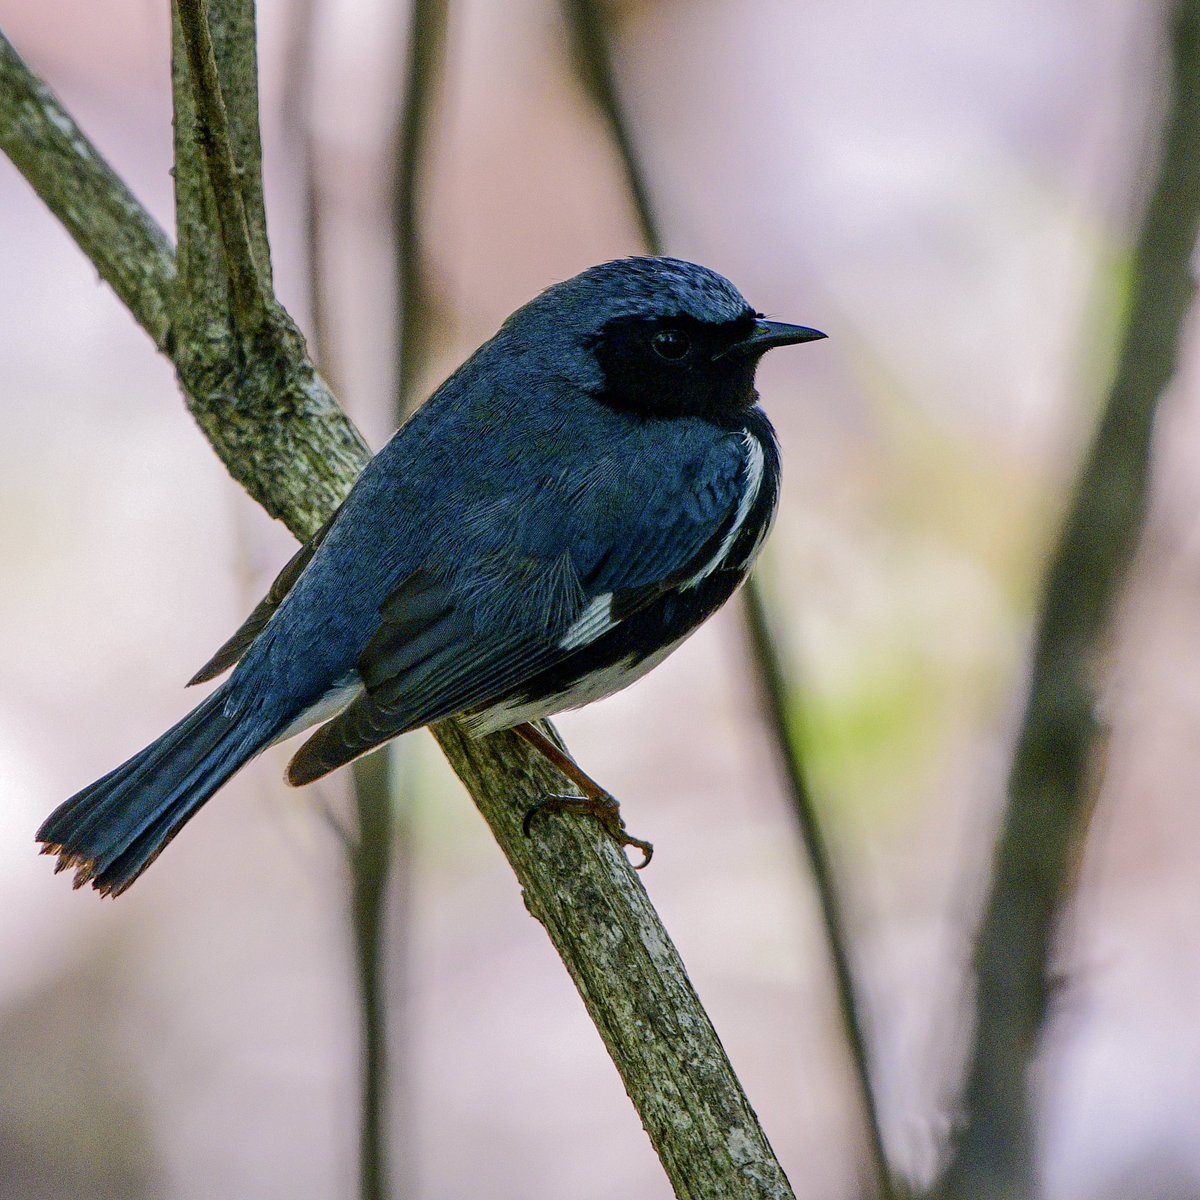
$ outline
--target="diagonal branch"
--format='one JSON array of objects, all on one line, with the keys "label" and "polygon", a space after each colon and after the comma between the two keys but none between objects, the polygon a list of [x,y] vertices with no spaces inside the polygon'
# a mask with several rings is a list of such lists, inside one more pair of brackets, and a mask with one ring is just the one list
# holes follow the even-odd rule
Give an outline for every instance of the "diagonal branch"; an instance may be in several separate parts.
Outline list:
[{"label": "diagonal branch", "polygon": [[[877,1106],[870,1078],[869,1057],[851,965],[841,903],[829,856],[788,717],[790,705],[785,673],[769,629],[769,621],[758,580],[753,575],[741,589],[751,666],[766,721],[808,859],[830,957],[837,1004],[853,1066],[869,1150],[872,1187],[881,1200],[886,1200],[894,1194]],[[563,6],[581,75],[596,106],[607,123],[622,164],[639,229],[651,254],[663,254],[663,240],[614,74],[607,21],[596,0],[563,0]]]},{"label": "diagonal branch", "polygon": [[[792,1191],[732,1070],[715,1032],[642,885],[611,837],[595,837],[597,822],[552,816],[536,821],[532,839],[522,836],[521,823],[529,801],[562,786],[562,777],[525,752],[524,743],[512,731],[471,743],[459,725],[444,723],[433,728],[436,738],[470,789],[517,876],[529,912],[542,923],[565,961],[679,1197],[708,1200],[793,1197]],[[503,790],[490,785],[499,776],[508,782]]]},{"label": "diagonal branch", "polygon": [[1095,677],[1139,537],[1146,504],[1152,431],[1157,402],[1174,374],[1182,328],[1195,294],[1191,262],[1200,229],[1200,0],[1182,0],[1175,11],[1171,94],[1157,177],[1134,254],[1132,299],[1116,375],[1047,576],[1025,715],[1008,784],[1008,806],[997,851],[992,887],[975,947],[977,1023],[965,1092],[966,1121],[938,1194],[946,1200],[998,1200],[1032,1194],[1032,1157],[1027,1070],[1036,1049],[1051,994],[1047,968],[1056,922],[1091,811],[1091,759],[1097,733]]},{"label": "diagonal branch", "polygon": [[[521,819],[534,800],[563,788],[565,781],[512,732],[472,741],[453,723],[442,723],[433,731],[514,866],[530,911],[545,925],[603,1038],[678,1195],[702,1200],[789,1200],[790,1189],[676,953],[636,876],[609,837],[593,820],[563,817],[541,820],[532,840],[522,836]],[[188,404],[225,465],[259,503],[302,538],[310,536],[344,495],[366,459],[365,447],[308,361],[300,335],[273,302],[261,331],[232,337],[190,293],[179,304],[179,324],[195,334],[169,342]],[[182,208],[189,256],[213,245],[215,218],[202,230],[204,206],[200,203]],[[255,91],[225,88],[235,148],[239,119],[257,128]],[[251,0],[220,0],[213,17],[253,28]],[[177,186],[195,197],[197,165],[185,142],[177,154]],[[71,203],[63,189],[43,191],[56,215]],[[53,167],[26,163],[32,175],[49,174]],[[213,37],[220,64],[222,39]],[[247,204],[253,241],[253,204]],[[94,151],[76,148],[81,161]],[[241,50],[253,58],[253,43]]]}]

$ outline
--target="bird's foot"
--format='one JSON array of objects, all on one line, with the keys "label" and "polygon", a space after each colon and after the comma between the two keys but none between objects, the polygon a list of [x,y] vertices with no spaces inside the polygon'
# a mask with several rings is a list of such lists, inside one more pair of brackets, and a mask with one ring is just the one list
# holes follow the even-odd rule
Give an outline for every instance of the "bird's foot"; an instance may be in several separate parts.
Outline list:
[{"label": "bird's foot", "polygon": [[639,850],[643,856],[642,862],[634,864],[636,869],[641,870],[648,865],[653,855],[653,845],[648,841],[634,837],[627,832],[618,801],[608,792],[598,790],[597,794],[589,796],[573,795],[551,795],[530,807],[523,819],[522,828],[526,837],[530,837],[533,820],[542,813],[555,812],[567,812],[593,816],[601,823],[622,848],[631,846]]}]

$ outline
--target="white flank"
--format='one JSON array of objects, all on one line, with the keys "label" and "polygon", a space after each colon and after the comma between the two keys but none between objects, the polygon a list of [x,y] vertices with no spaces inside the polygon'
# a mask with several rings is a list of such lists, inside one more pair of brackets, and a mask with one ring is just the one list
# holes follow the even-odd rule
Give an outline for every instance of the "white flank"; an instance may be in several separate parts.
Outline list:
[{"label": "white flank", "polygon": [[364,691],[363,684],[355,671],[352,681],[345,679],[336,684],[313,704],[299,714],[276,738],[274,744],[284,741],[313,726],[322,723],[342,711]]},{"label": "white flank", "polygon": [[568,710],[581,707],[618,692],[638,680],[661,662],[685,640],[690,633],[636,662],[636,655],[630,655],[616,663],[590,674],[579,680],[568,690],[533,701],[506,701],[466,718],[469,734],[476,737],[518,724],[536,720]]},{"label": "white flank", "polygon": [[724,563],[758,495],[762,482],[764,467],[764,453],[759,439],[747,430],[743,435],[743,443],[746,448],[745,477],[744,488],[732,524],[714,555],[695,577],[683,585],[684,589],[696,587]]},{"label": "white flank", "polygon": [[568,629],[559,644],[559,649],[572,650],[581,647],[597,639],[614,626],[615,622],[612,616],[613,593],[606,593],[596,597],[590,601],[579,616]]}]

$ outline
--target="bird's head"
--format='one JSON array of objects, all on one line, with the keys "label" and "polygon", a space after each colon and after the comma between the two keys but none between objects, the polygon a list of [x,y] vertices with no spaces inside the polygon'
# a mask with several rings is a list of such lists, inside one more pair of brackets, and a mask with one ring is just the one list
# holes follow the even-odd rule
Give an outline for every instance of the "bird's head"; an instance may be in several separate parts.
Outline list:
[{"label": "bird's head", "polygon": [[773,347],[815,340],[826,335],[807,327],[765,320],[727,279],[704,267],[677,259],[642,257],[607,262],[548,289],[512,317],[504,331],[555,362],[554,371],[582,387],[596,400],[616,410],[643,417],[699,416],[718,421],[734,420],[757,399],[753,380],[760,357]]}]

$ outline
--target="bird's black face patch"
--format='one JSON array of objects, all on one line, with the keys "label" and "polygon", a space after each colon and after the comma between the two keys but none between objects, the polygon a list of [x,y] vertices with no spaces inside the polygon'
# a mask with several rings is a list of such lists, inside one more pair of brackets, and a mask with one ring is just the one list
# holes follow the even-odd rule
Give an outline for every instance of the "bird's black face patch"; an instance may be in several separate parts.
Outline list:
[{"label": "bird's black face patch", "polygon": [[753,383],[758,356],[730,355],[713,359],[754,331],[756,314],[748,310],[736,319],[720,323],[705,322],[684,314],[668,317],[625,316],[612,320],[588,344],[604,374],[604,384],[594,398],[613,409],[649,418],[699,416],[720,424],[735,420],[758,399]]}]

